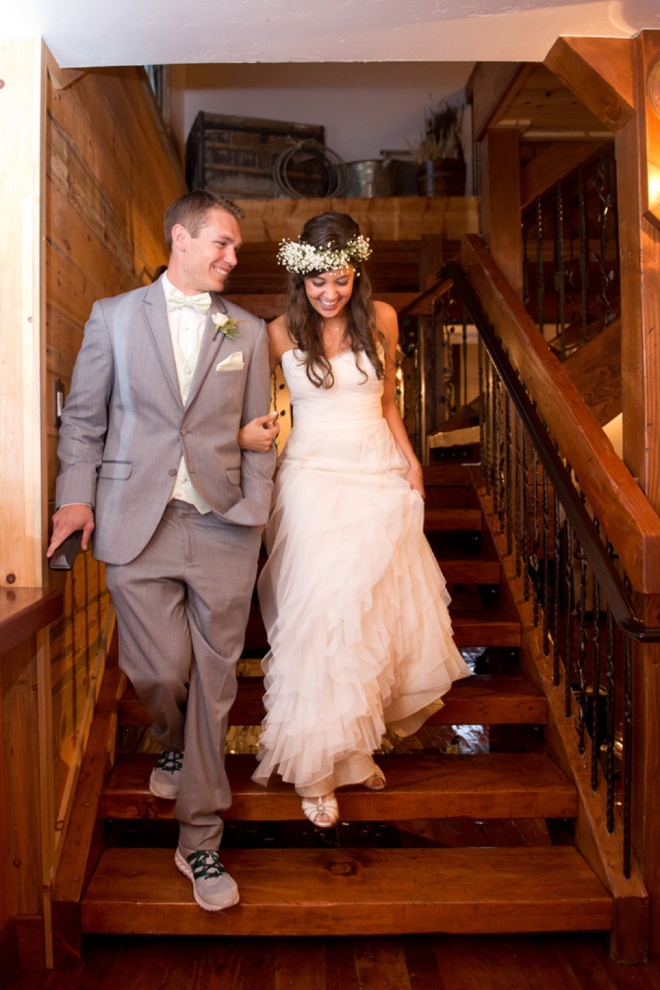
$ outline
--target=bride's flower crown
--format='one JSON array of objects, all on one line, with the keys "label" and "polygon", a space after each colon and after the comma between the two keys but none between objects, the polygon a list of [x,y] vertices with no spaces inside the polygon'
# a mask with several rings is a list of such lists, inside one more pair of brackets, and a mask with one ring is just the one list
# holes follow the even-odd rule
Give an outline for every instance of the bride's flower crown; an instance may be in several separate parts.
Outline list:
[{"label": "bride's flower crown", "polygon": [[291,273],[306,275],[315,272],[335,271],[345,268],[352,263],[366,260],[372,252],[368,238],[359,235],[347,242],[345,247],[340,249],[334,249],[329,245],[324,248],[318,248],[304,242],[283,239],[280,243],[277,259],[278,263],[282,265]]}]

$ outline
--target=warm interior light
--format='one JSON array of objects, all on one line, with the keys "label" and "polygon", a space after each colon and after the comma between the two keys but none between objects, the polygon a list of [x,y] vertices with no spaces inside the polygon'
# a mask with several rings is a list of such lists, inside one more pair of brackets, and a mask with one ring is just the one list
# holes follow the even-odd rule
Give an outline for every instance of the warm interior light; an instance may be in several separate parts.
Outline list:
[{"label": "warm interior light", "polygon": [[648,188],[648,205],[650,210],[657,213],[660,209],[660,167],[649,161],[647,164]]}]

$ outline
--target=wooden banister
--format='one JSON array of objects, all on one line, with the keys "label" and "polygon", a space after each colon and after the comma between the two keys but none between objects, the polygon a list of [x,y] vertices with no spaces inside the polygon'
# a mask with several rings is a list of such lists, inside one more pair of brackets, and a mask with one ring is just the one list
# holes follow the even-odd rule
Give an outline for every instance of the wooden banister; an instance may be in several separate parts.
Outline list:
[{"label": "wooden banister", "polygon": [[60,584],[45,588],[0,588],[0,655],[9,651],[61,617],[63,610],[63,587]]},{"label": "wooden banister", "polygon": [[613,545],[635,590],[647,594],[660,592],[660,520],[628,469],[616,454],[610,442],[536,325],[478,237],[467,234],[462,240],[462,264],[503,344],[514,367],[549,430],[573,468],[588,501],[608,538]]}]

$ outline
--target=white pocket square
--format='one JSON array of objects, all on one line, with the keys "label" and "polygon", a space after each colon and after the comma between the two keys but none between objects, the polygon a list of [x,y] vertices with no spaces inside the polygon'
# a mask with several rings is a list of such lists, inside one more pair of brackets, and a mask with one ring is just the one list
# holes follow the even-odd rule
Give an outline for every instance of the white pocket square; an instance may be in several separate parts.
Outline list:
[{"label": "white pocket square", "polygon": [[244,365],[242,352],[238,351],[233,353],[216,365],[216,371],[239,370],[243,369]]}]

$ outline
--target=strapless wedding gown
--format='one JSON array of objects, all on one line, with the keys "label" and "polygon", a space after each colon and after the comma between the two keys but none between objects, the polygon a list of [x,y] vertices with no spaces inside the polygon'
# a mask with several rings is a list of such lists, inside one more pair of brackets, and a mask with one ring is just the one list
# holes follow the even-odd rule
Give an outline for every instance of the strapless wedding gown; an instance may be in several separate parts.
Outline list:
[{"label": "strapless wedding gown", "polygon": [[454,681],[471,673],[453,641],[445,581],[423,533],[424,502],[405,479],[407,464],[382,415],[382,384],[364,353],[343,352],[331,360],[335,384],[329,389],[316,388],[308,379],[298,351],[286,351],[282,363],[293,406],[294,424],[279,465],[272,514],[266,530],[268,560],[257,585],[270,648],[262,664],[265,676],[265,717],[254,779],[264,785],[275,770],[306,796],[324,795],[335,787],[364,781],[372,773],[372,756],[388,726],[403,736],[416,731],[441,704],[439,700]]}]

